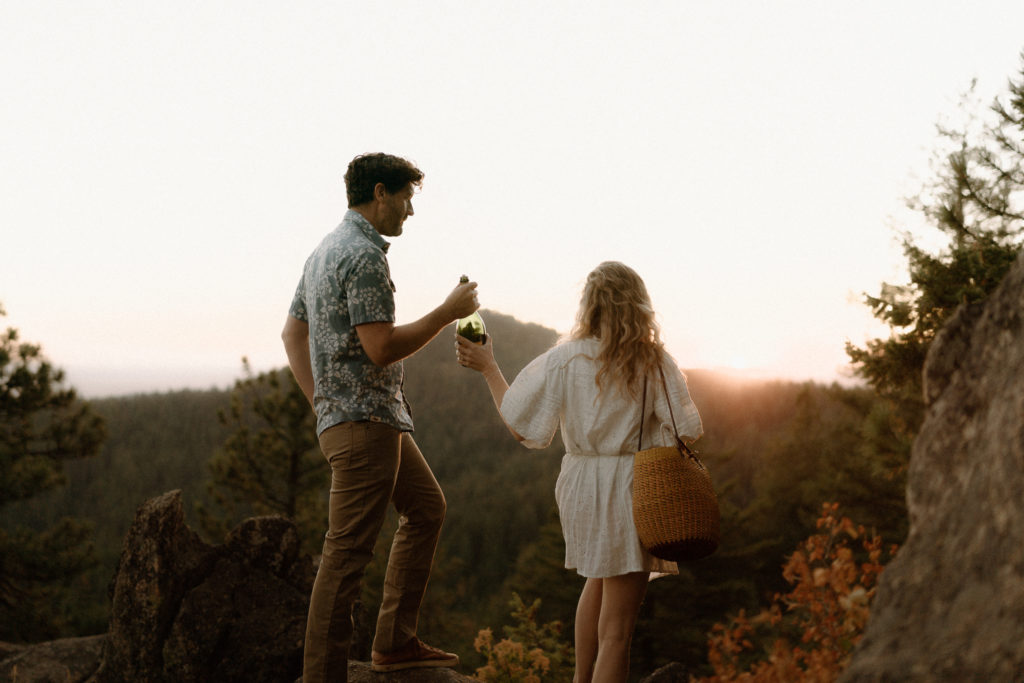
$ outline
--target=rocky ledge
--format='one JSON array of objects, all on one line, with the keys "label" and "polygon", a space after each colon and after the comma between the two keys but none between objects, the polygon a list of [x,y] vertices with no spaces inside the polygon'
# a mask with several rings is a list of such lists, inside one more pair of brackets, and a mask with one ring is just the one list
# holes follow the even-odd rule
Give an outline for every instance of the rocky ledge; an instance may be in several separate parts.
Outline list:
[{"label": "rocky ledge", "polygon": [[[278,517],[250,518],[235,529],[222,546],[207,545],[185,523],[180,491],[172,491],[142,504],[125,539],[117,573],[111,587],[111,618],[108,634],[84,638],[72,638],[26,646],[0,642],[0,683],[205,683],[210,682],[279,683],[299,680],[308,600],[315,572],[311,557],[300,554],[297,531],[291,521]],[[350,662],[349,681],[422,683],[465,682],[474,680],[450,669],[427,669],[376,674],[366,662]]]},{"label": "rocky ledge", "polygon": [[845,683],[888,681],[1024,681],[1024,520],[1024,345],[1024,254],[984,304],[961,307],[931,344],[923,376],[927,415],[913,447],[908,476],[909,537],[882,575],[867,628],[841,681]]}]

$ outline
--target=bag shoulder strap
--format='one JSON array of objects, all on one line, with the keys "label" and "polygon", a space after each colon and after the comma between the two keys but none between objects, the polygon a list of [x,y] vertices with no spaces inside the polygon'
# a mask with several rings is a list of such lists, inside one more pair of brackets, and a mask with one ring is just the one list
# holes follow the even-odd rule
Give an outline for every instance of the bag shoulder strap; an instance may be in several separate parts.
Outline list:
[{"label": "bag shoulder strap", "polygon": [[[658,371],[660,375],[669,409],[673,428],[678,442],[689,454],[690,450],[679,436],[671,401],[663,369],[659,363]],[[646,408],[647,378],[645,374],[643,391],[640,430],[637,451],[642,450],[642,442],[643,428],[646,416]]]},{"label": "bag shoulder strap", "polygon": [[646,408],[647,378],[645,374],[643,385],[642,402],[641,410],[640,431],[638,441],[637,451],[642,450],[642,444],[643,428],[646,416],[645,412]]}]

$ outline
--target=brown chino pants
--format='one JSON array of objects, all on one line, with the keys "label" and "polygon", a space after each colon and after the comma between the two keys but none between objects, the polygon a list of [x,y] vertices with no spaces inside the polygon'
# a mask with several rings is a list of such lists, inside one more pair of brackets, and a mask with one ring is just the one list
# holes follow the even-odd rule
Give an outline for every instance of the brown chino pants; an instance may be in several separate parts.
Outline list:
[{"label": "brown chino pants", "polygon": [[417,621],[446,507],[442,491],[411,435],[377,422],[345,422],[328,429],[320,435],[320,446],[332,469],[328,527],[320,565],[312,591],[305,638],[303,683],[347,682],[347,658],[353,629],[352,609],[360,590],[361,580],[384,521],[389,502],[393,502],[400,516],[389,559],[373,647],[374,651],[385,653],[404,647],[416,634]]}]

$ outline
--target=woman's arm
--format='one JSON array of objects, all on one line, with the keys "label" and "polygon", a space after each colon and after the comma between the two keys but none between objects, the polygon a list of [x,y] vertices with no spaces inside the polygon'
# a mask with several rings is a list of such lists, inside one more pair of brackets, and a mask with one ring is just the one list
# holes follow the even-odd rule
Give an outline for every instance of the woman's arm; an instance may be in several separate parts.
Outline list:
[{"label": "woman's arm", "polygon": [[[486,381],[499,415],[501,417],[501,404],[509,386],[493,355],[493,344],[491,335],[487,335],[484,344],[476,344],[457,334],[455,346],[458,362],[465,367],[475,370],[481,373]],[[521,442],[525,439],[506,422],[506,427],[515,439]]]}]

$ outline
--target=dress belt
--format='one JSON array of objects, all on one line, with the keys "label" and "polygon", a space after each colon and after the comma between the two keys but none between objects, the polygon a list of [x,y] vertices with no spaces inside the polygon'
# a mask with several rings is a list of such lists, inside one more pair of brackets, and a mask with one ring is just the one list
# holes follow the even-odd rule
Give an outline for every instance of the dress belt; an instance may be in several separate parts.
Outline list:
[{"label": "dress belt", "polygon": [[627,456],[631,457],[635,454],[631,452],[627,452],[615,454],[606,453],[586,452],[568,452],[565,454],[570,455],[584,457],[623,457]]}]

